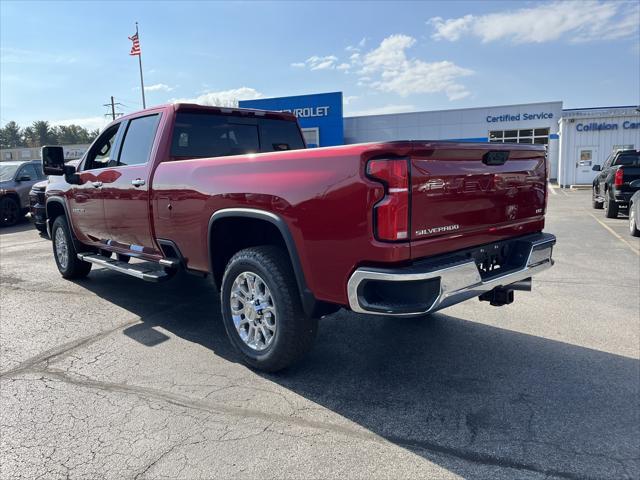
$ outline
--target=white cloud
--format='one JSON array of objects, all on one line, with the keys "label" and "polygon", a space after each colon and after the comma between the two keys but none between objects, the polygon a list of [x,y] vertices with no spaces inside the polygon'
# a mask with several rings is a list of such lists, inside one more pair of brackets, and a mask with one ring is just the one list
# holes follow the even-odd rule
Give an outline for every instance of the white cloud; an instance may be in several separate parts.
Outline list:
[{"label": "white cloud", "polygon": [[27,64],[70,64],[78,62],[76,58],[67,54],[59,54],[40,51],[30,50],[8,47],[4,47],[0,49],[0,63]]},{"label": "white cloud", "polygon": [[384,106],[380,107],[376,107],[367,109],[354,111],[347,111],[348,116],[361,116],[378,115],[387,114],[409,112],[417,110],[414,105],[406,104],[391,104]]},{"label": "white cloud", "polygon": [[299,68],[303,68],[305,67],[311,70],[320,70],[335,69],[339,67],[338,63],[338,59],[335,55],[321,56],[314,55],[310,57],[303,62],[295,62],[291,64],[292,67]]},{"label": "white cloud", "polygon": [[466,35],[478,37],[485,43],[500,40],[509,40],[516,44],[527,43],[542,43],[565,38],[574,43],[622,38],[637,35],[640,18],[640,4],[636,2],[604,2],[596,0],[587,0],[582,2],[568,1],[557,1],[520,9],[477,16],[467,15],[458,18],[444,19],[440,17],[431,18],[427,23],[435,28],[431,38],[438,40],[456,41]]},{"label": "white cloud", "polygon": [[343,99],[344,105],[348,105],[352,102],[360,98],[360,97],[355,95],[351,95],[349,96],[345,96]]},{"label": "white cloud", "polygon": [[318,56],[313,56],[306,60],[307,64],[311,70],[318,70],[331,69],[335,68],[337,60],[337,56],[332,55],[320,57]]},{"label": "white cloud", "polygon": [[249,100],[261,98],[264,96],[261,92],[249,87],[240,87],[240,88],[218,91],[214,91],[206,92],[193,98],[177,98],[169,100],[172,103],[194,103],[204,105],[233,107],[237,106],[237,101],[242,100]]},{"label": "white cloud", "polygon": [[348,46],[345,50],[352,52],[346,62],[334,55],[324,56],[312,56],[303,62],[291,63],[292,67],[314,70],[339,70],[347,74],[355,71],[358,77],[356,83],[360,87],[386,92],[392,92],[404,96],[412,94],[435,93],[445,93],[450,100],[458,100],[471,94],[466,87],[458,82],[458,78],[474,74],[471,70],[463,68],[449,61],[429,62],[414,58],[407,58],[406,50],[414,46],[417,41],[412,37],[400,33],[383,39],[379,46],[367,52],[362,49],[367,41],[365,37],[358,43],[358,47]]},{"label": "white cloud", "polygon": [[465,86],[457,82],[458,78],[474,74],[471,70],[463,68],[449,61],[428,62],[418,59],[407,58],[406,50],[415,44],[415,39],[407,35],[397,34],[385,38],[378,47],[365,54],[361,59],[360,83],[381,91],[397,93],[402,96],[424,93],[445,93],[450,100],[456,100],[467,97],[470,93]]},{"label": "white cloud", "polygon": [[78,125],[85,128],[89,130],[101,129],[107,125],[111,120],[104,116],[95,116],[91,117],[73,118],[69,119],[54,121],[50,122],[52,126],[67,125]]},{"label": "white cloud", "polygon": [[358,43],[357,46],[352,45],[348,45],[345,49],[346,51],[351,52],[358,52],[363,48],[365,47],[367,41],[367,37],[363,37]]},{"label": "white cloud", "polygon": [[148,85],[150,86],[145,86],[144,88],[146,92],[152,92],[159,91],[168,92],[174,90],[174,88],[162,83],[157,83],[159,84]]}]

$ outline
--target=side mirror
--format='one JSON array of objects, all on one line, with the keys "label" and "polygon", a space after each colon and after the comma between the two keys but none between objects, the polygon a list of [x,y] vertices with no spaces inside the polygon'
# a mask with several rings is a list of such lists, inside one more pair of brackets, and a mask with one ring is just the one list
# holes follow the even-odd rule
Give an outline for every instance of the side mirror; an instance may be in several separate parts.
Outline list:
[{"label": "side mirror", "polygon": [[630,186],[631,188],[635,188],[640,189],[640,179],[638,179],[631,182],[630,181]]},{"label": "side mirror", "polygon": [[44,146],[41,151],[43,171],[45,175],[63,175],[65,172],[64,151],[62,146]]},{"label": "side mirror", "polygon": [[594,166],[593,164],[592,171],[601,171],[601,165],[597,164],[596,164]]},{"label": "side mirror", "polygon": [[64,167],[64,171],[65,181],[70,184],[77,184],[77,185],[81,184],[81,180],[79,175],[76,172],[76,166],[72,165],[65,165]]},{"label": "side mirror", "polygon": [[28,181],[26,182],[31,181],[31,177],[30,176],[25,174],[26,175],[22,175],[16,180],[19,182]]}]

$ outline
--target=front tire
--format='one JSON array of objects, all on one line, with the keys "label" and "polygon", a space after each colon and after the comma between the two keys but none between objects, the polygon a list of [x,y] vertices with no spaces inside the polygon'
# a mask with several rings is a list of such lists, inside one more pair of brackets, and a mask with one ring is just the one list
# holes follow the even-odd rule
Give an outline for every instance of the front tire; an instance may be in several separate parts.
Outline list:
[{"label": "front tire", "polygon": [[640,237],[640,229],[638,229],[638,221],[636,213],[636,207],[633,205],[629,205],[629,226],[630,234],[635,237]]},{"label": "front tire", "polygon": [[617,218],[619,211],[619,206],[607,191],[605,194],[604,210],[605,208],[605,218]]},{"label": "front tire", "polygon": [[15,225],[18,221],[20,217],[20,206],[16,200],[8,196],[6,196],[0,200],[0,226],[6,227]]},{"label": "front tire", "polygon": [[593,187],[592,190],[592,207],[595,209],[602,209],[603,207],[603,203],[602,201],[598,201],[596,196],[595,187]]},{"label": "front tire", "polygon": [[274,372],[290,366],[304,355],[311,347],[317,331],[317,320],[306,316],[302,308],[293,270],[288,257],[281,249],[273,246],[263,246],[244,249],[235,254],[227,265],[222,282],[221,293],[222,316],[225,328],[232,344],[240,354],[244,363],[256,369],[268,372]]},{"label": "front tire", "polygon": [[53,223],[51,236],[55,261],[59,271],[63,278],[72,279],[85,278],[89,273],[93,264],[81,260],[77,258],[77,252],[71,237],[70,230],[65,216],[58,216]]}]

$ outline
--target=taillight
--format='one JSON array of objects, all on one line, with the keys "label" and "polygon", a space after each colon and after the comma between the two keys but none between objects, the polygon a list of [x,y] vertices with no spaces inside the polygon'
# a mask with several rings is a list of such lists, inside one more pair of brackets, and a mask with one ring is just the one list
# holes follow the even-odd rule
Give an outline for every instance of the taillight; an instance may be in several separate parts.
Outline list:
[{"label": "taillight", "polygon": [[615,173],[614,180],[614,185],[617,186],[622,186],[624,182],[624,174],[623,169],[619,168],[617,169]]},{"label": "taillight", "polygon": [[409,239],[409,175],[407,159],[376,159],[368,161],[367,168],[368,176],[384,184],[385,188],[385,197],[374,206],[374,223],[375,235],[378,240],[389,241],[400,241]]}]

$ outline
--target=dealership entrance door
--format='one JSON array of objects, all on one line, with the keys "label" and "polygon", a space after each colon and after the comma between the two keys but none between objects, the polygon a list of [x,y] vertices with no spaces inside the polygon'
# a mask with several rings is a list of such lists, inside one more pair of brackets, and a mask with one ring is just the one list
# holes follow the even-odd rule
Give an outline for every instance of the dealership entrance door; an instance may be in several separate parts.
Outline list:
[{"label": "dealership entrance door", "polygon": [[305,141],[308,148],[314,148],[318,147],[320,143],[319,136],[319,128],[301,128]]},{"label": "dealership entrance door", "polygon": [[583,146],[577,147],[576,156],[576,161],[575,184],[591,184],[595,176],[595,172],[591,169],[596,162],[597,156],[597,147],[591,146]]}]

